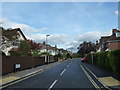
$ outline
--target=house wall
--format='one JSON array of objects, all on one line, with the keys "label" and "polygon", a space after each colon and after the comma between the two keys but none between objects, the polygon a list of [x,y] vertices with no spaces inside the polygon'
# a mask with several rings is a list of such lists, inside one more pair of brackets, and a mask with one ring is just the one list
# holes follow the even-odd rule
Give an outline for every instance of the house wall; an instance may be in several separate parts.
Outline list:
[{"label": "house wall", "polygon": [[111,37],[101,37],[100,42],[101,43],[105,42]]},{"label": "house wall", "polygon": [[[8,56],[10,55],[9,52],[12,48],[16,48],[16,46],[13,46],[13,41],[8,41],[10,42],[6,41],[6,44],[1,45],[2,47],[1,48],[4,53]],[[21,40],[25,40],[21,33],[18,31],[19,35],[18,41],[19,40],[20,41]]]},{"label": "house wall", "polygon": [[119,50],[120,48],[120,41],[116,42],[110,42],[110,45],[109,49],[112,50]]},{"label": "house wall", "polygon": [[18,30],[19,35],[20,35],[18,39],[19,40],[26,40],[24,38]]},{"label": "house wall", "polygon": [[[56,54],[55,50],[48,50],[49,53],[51,53],[51,55],[55,55]],[[40,50],[41,54],[43,52],[46,52],[46,49],[44,49]]]}]

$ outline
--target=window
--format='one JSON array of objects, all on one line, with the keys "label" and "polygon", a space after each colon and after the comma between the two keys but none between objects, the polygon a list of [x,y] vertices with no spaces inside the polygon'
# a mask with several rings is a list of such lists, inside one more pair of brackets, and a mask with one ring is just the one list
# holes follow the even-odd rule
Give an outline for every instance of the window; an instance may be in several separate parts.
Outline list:
[{"label": "window", "polygon": [[19,40],[15,40],[14,42],[13,40],[13,46],[19,46],[20,45],[20,41]]},{"label": "window", "polygon": [[120,32],[116,32],[116,37],[120,37]]}]

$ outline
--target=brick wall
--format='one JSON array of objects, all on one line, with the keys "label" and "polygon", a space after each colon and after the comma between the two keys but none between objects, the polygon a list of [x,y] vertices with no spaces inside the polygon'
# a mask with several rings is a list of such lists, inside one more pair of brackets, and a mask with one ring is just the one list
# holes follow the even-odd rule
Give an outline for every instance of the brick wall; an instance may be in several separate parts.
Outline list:
[{"label": "brick wall", "polygon": [[118,42],[110,42],[110,46],[109,49],[112,50],[119,50],[120,48],[120,41]]}]

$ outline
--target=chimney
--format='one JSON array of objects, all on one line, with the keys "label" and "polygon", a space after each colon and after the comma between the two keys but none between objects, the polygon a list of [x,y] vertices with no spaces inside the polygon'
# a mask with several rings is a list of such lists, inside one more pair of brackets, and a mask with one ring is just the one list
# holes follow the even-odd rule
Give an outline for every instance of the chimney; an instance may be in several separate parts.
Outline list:
[{"label": "chimney", "polygon": [[112,34],[114,34],[117,30],[118,29],[112,29]]},{"label": "chimney", "polygon": [[45,45],[45,42],[43,42],[43,45]]}]

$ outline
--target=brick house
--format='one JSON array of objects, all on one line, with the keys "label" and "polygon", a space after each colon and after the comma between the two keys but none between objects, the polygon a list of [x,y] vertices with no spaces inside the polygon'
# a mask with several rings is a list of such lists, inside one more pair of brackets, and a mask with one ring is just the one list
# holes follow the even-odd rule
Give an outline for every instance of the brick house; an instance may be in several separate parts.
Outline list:
[{"label": "brick house", "polygon": [[112,35],[111,36],[107,36],[101,37],[99,45],[100,49],[99,47],[99,51],[106,51],[119,50],[120,48],[120,30],[114,29],[112,29]]}]

